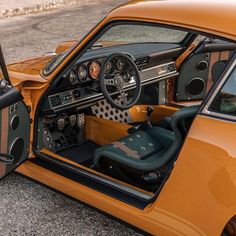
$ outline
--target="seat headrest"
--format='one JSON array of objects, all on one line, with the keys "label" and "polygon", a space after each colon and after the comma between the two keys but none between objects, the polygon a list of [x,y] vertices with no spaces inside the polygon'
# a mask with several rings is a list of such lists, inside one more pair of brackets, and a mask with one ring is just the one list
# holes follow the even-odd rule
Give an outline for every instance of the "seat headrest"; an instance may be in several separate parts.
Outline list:
[{"label": "seat headrest", "polygon": [[193,106],[185,107],[174,113],[171,117],[171,122],[172,128],[175,128],[180,121],[184,119],[190,118],[194,118],[198,111],[200,107],[200,105],[197,105]]},{"label": "seat headrest", "polygon": [[218,80],[224,71],[226,67],[228,61],[226,60],[220,60],[222,61],[217,61],[217,62],[213,64],[211,72],[212,76],[212,79],[214,83]]}]

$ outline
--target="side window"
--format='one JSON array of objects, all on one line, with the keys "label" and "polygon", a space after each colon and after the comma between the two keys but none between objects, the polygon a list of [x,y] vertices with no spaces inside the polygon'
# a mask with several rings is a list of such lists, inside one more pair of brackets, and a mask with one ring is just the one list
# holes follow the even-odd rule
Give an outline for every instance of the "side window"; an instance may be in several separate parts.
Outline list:
[{"label": "side window", "polygon": [[235,116],[236,116],[236,68],[235,68],[223,86],[214,99],[212,103],[209,108],[209,111],[215,112],[228,115]]}]

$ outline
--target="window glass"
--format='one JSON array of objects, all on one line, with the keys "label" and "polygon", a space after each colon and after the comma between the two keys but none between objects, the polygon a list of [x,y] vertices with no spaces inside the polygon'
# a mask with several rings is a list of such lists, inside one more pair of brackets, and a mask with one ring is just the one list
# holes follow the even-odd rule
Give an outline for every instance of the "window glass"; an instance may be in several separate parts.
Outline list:
[{"label": "window glass", "polygon": [[211,111],[228,115],[235,116],[236,116],[236,67],[228,79],[225,83],[224,85],[213,101],[209,109]]},{"label": "window glass", "polygon": [[179,43],[185,38],[188,33],[184,31],[166,28],[151,25],[125,24],[119,24],[121,25],[116,25],[107,30],[99,39],[92,48],[101,47],[113,46],[122,44],[143,43]]}]

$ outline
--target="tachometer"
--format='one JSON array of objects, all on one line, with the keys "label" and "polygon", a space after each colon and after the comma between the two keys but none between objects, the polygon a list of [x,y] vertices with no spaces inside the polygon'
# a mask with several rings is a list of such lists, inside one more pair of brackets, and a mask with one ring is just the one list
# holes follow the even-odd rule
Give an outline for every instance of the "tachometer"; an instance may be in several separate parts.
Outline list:
[{"label": "tachometer", "polygon": [[95,61],[94,61],[90,64],[89,69],[89,74],[92,79],[97,79],[100,73],[101,66],[100,66],[99,62]]},{"label": "tachometer", "polygon": [[116,64],[116,68],[120,71],[124,70],[126,66],[126,65],[125,61],[119,58],[118,60],[117,58]]},{"label": "tachometer", "polygon": [[82,82],[86,81],[87,77],[87,69],[85,65],[80,65],[78,68],[77,72],[78,78],[81,82]]}]

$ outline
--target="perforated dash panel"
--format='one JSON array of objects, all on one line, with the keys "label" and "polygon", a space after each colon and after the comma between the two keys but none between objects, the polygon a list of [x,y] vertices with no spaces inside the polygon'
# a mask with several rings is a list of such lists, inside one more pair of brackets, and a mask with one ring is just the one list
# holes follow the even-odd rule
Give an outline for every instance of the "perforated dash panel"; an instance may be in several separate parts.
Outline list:
[{"label": "perforated dash panel", "polygon": [[105,99],[95,103],[97,104],[91,107],[92,113],[98,117],[99,118],[105,119],[109,119],[115,121],[125,123],[132,123],[132,119],[128,110],[123,111],[112,107]]}]

